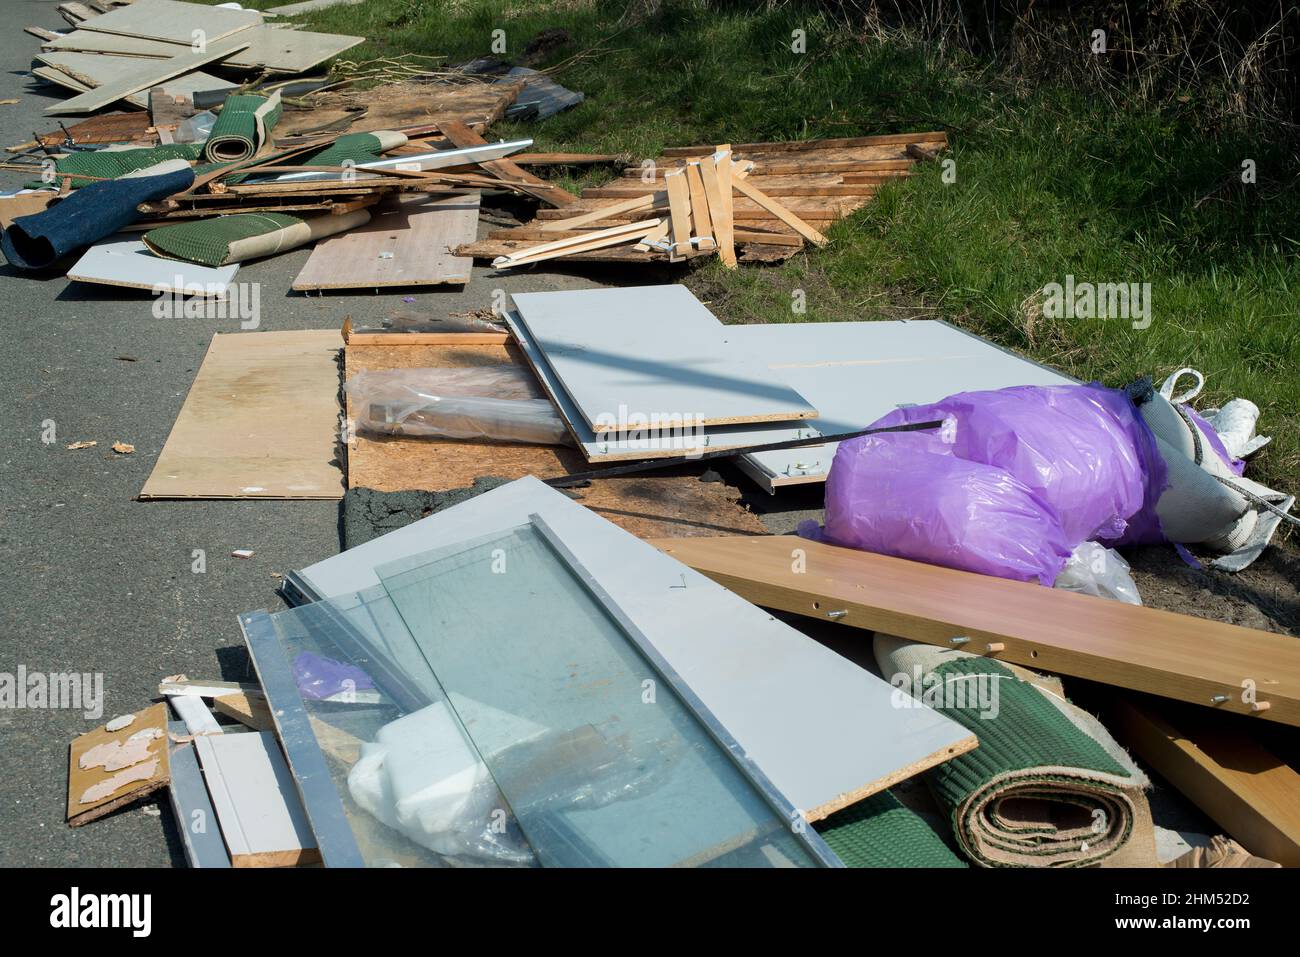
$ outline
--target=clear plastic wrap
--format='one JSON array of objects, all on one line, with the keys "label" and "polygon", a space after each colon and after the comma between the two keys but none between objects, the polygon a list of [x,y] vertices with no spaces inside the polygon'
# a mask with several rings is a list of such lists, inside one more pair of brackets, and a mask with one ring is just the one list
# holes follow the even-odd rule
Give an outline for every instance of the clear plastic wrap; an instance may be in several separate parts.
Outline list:
[{"label": "clear plastic wrap", "polygon": [[537,386],[528,372],[508,365],[485,368],[421,368],[358,372],[345,386],[353,402],[357,428],[382,434],[457,439],[482,439],[521,443],[559,445],[571,444],[566,427],[550,401],[537,395]]},{"label": "clear plastic wrap", "polygon": [[1142,604],[1136,584],[1131,574],[1129,565],[1115,550],[1107,548],[1094,541],[1086,541],[1076,547],[1054,583],[1054,587],[1069,591],[1122,601],[1134,605]]}]

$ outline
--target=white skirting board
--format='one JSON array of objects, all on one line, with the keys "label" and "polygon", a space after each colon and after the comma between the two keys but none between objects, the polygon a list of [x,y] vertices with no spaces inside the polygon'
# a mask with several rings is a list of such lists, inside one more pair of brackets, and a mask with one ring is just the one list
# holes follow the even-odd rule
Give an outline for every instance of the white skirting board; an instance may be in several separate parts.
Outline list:
[{"label": "white skirting board", "polygon": [[219,299],[228,299],[231,284],[239,270],[238,264],[215,268],[156,256],[139,240],[110,240],[93,245],[68,272],[67,277],[76,281],[146,290],[151,292]]}]

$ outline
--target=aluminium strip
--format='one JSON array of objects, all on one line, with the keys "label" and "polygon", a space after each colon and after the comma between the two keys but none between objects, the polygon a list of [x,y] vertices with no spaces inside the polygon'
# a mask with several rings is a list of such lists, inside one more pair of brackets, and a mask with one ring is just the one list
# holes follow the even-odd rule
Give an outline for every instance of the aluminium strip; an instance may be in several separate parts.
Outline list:
[{"label": "aluminium strip", "polygon": [[365,867],[364,862],[319,745],[314,734],[288,659],[277,637],[269,614],[263,610],[239,615],[240,626],[269,706],[277,734],[326,867]]},{"label": "aluminium strip", "polygon": [[751,784],[766,801],[779,818],[789,823],[791,832],[817,862],[827,867],[845,867],[843,863],[812,826],[752,760],[705,704],[684,681],[646,636],[538,513],[531,513],[528,519],[556,555],[632,642],[643,656],[669,685]]},{"label": "aluminium strip", "polygon": [[[533,145],[533,139],[521,139],[455,149],[390,157],[372,162],[357,164],[354,168],[359,171],[409,170],[421,172],[479,163],[503,158]],[[273,176],[251,177],[244,182],[248,185],[278,182],[316,181],[343,181],[344,177],[332,172],[301,172],[280,174]]]},{"label": "aluminium strip", "polygon": [[182,721],[168,721],[170,776],[168,790],[170,802],[188,863],[193,868],[221,869],[233,867],[219,828],[206,785],[198,764],[193,743],[187,740],[178,744],[170,735],[183,736],[189,732]]}]

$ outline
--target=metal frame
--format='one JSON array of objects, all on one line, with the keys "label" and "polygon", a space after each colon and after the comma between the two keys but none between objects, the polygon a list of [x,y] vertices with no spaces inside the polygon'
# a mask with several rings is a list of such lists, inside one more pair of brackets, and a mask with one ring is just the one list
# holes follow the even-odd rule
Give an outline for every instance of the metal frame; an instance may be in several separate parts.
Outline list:
[{"label": "metal frame", "polygon": [[[401,155],[355,165],[355,171],[381,171],[408,167],[413,163],[418,165],[421,172],[484,162],[503,158],[531,146],[534,142],[531,138],[472,146],[459,149],[435,151],[425,153]],[[323,181],[342,181],[343,177],[333,172],[317,172],[309,171],[251,178],[245,181],[248,185],[278,182]],[[357,180],[364,180],[365,176],[357,176]]]},{"label": "metal frame", "polygon": [[798,820],[803,826],[790,828],[792,833],[818,862],[827,867],[844,867],[843,863],[812,826],[754,763],[702,700],[697,696],[637,626],[539,514],[531,513],[529,521],[556,555],[667,683],[779,817],[793,825]]},{"label": "metal frame", "polygon": [[288,660],[276,634],[270,615],[265,610],[239,615],[240,627],[269,706],[277,734],[326,867],[365,867],[364,862],[309,719]]}]

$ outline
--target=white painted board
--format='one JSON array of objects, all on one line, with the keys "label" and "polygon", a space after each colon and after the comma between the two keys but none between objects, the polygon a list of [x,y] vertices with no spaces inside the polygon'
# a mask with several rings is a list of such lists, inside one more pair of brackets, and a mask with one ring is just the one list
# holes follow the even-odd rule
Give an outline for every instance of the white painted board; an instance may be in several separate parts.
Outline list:
[{"label": "white painted board", "polygon": [[[900,406],[926,404],[959,392],[1005,388],[1010,386],[1075,384],[1075,380],[1003,349],[937,319],[835,323],[814,322],[725,326],[726,341],[768,367],[772,377],[788,383],[810,399],[822,414],[808,427],[827,435],[861,430]],[[825,481],[838,444],[829,442],[823,446],[748,454],[738,460],[743,469],[770,492],[783,485]]]},{"label": "white painted board", "polygon": [[503,318],[514,339],[548,395],[559,410],[579,448],[589,462],[593,463],[675,456],[798,439],[815,434],[810,422],[758,423],[742,425],[705,427],[699,430],[678,428],[675,424],[652,426],[643,432],[608,432],[597,435],[586,422],[572,399],[564,389],[529,331],[524,327],[516,313],[510,312]]},{"label": "white painted board", "polygon": [[517,313],[590,428],[596,432],[612,430],[628,415],[690,415],[706,426],[807,419],[817,416],[817,410],[798,392],[770,375],[766,368],[727,345],[720,322],[682,285],[652,286],[514,294]]},{"label": "white painted board", "polygon": [[243,734],[200,736],[195,738],[194,744],[233,866],[252,866],[290,863],[305,850],[316,848],[316,843],[290,773],[273,734],[269,732],[252,732]]},{"label": "white painted board", "polygon": [[77,281],[148,290],[155,293],[164,292],[225,300],[239,268],[239,263],[216,268],[156,256],[139,240],[108,240],[92,246],[68,272],[67,277]]},{"label": "white painted board", "polygon": [[340,596],[380,585],[373,568],[432,549],[512,529],[539,514],[775,785],[798,808],[814,820],[971,748],[975,738],[963,727],[927,707],[896,707],[891,685],[532,477],[525,477],[295,573],[295,585],[316,597]]}]

